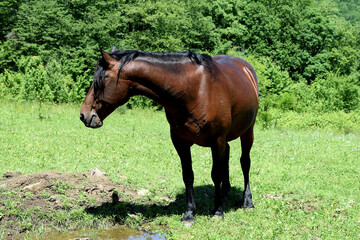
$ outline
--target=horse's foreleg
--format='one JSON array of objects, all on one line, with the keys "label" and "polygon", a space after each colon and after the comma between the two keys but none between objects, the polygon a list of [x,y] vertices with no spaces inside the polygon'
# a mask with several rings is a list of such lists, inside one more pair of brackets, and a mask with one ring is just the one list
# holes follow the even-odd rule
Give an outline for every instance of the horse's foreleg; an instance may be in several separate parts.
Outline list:
[{"label": "horse's foreleg", "polygon": [[244,134],[241,137],[242,155],[240,160],[244,178],[244,185],[243,200],[244,200],[243,204],[243,208],[253,208],[254,206],[252,202],[252,195],[250,189],[249,178],[249,174],[251,163],[250,156],[250,152],[253,142],[254,139],[253,128],[251,128]]},{"label": "horse's foreleg", "polygon": [[224,159],[226,154],[227,144],[225,140],[221,137],[219,137],[216,143],[211,147],[212,153],[213,163],[211,175],[213,181],[215,186],[215,200],[214,209],[212,213],[214,216],[218,216],[222,217],[223,215],[223,193],[221,189],[221,185],[224,179],[223,175],[223,171],[227,171],[224,168],[226,164],[224,164]]},{"label": "horse's foreleg", "polygon": [[193,187],[194,177],[192,166],[191,153],[190,148],[192,144],[187,143],[180,138],[171,130],[171,138],[174,146],[180,158],[182,167],[183,180],[185,185],[186,191],[186,199],[187,205],[185,213],[181,220],[182,221],[190,222],[194,222],[194,214],[196,207],[194,197]]}]

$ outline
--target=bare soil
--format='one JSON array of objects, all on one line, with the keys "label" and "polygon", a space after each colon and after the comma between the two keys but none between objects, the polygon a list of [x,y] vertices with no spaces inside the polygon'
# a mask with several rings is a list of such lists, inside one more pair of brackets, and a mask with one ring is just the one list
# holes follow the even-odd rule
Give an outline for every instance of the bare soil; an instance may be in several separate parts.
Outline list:
[{"label": "bare soil", "polygon": [[[0,210],[3,209],[0,213],[0,233],[3,231],[5,239],[13,239],[13,237],[30,230],[26,224],[19,224],[20,218],[16,211],[26,212],[30,209],[38,208],[42,213],[52,213],[58,210],[76,208],[84,207],[88,208],[100,206],[105,203],[111,203],[116,204],[117,201],[121,201],[121,196],[128,196],[133,199],[140,198],[144,198],[144,193],[141,191],[136,191],[134,187],[128,184],[113,183],[106,175],[97,169],[91,170],[87,173],[75,172],[56,172],[52,171],[46,172],[42,172],[29,175],[24,175],[14,172],[5,173],[2,180],[0,178]],[[63,196],[66,196],[66,201],[63,201]],[[147,204],[143,200],[142,204]],[[7,213],[11,210],[13,213]],[[37,223],[31,223],[32,226]],[[92,198],[91,202],[87,201]]]}]

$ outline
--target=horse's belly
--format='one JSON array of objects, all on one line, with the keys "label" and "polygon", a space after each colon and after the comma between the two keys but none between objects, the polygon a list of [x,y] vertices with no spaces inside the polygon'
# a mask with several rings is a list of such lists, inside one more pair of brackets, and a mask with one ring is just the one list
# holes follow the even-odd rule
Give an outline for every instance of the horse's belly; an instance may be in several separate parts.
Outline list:
[{"label": "horse's belly", "polygon": [[181,138],[192,144],[196,144],[200,146],[209,147],[210,147],[215,140],[216,138],[214,133],[213,135],[213,131],[207,124],[207,123],[202,124],[198,123],[188,123],[181,126],[175,126],[171,125],[172,130]]},{"label": "horse's belly", "polygon": [[249,111],[245,113],[239,114],[233,117],[231,126],[229,131],[227,135],[227,141],[231,141],[243,135],[248,129],[254,125],[255,120],[257,112],[255,108],[253,111]]},{"label": "horse's belly", "polygon": [[[207,115],[203,114],[204,117],[189,117],[184,120],[180,118],[175,118],[168,114],[167,113],[167,118],[172,130],[176,133],[177,136],[192,144],[195,144],[206,147],[210,147],[215,144],[219,137],[225,137],[227,141],[233,140],[244,134],[254,123],[256,114],[256,108],[250,108],[245,111],[241,111],[234,115],[232,115],[231,111],[217,111],[223,114],[210,114]],[[220,108],[223,110],[226,108]],[[210,113],[210,111],[206,112]]]}]

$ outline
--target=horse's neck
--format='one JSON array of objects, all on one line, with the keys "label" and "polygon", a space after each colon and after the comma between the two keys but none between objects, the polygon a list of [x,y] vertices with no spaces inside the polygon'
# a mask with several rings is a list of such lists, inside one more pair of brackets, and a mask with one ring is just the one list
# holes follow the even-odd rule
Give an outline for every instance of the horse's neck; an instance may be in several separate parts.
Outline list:
[{"label": "horse's neck", "polygon": [[179,63],[176,72],[174,66],[168,68],[163,64],[150,64],[145,61],[135,61],[127,64],[126,72],[126,76],[133,82],[133,95],[144,95],[152,99],[162,105],[166,108],[179,101],[182,101],[181,97],[189,91],[186,91],[187,86],[186,82],[188,79],[184,71],[178,70],[185,66],[186,63],[183,64]]}]

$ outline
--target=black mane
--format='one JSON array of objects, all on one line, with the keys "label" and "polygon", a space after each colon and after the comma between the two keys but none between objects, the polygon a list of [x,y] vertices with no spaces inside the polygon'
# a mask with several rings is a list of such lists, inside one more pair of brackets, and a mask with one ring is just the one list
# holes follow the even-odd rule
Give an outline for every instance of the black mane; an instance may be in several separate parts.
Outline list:
[{"label": "black mane", "polygon": [[120,72],[127,63],[132,61],[139,57],[144,57],[149,59],[149,61],[158,61],[160,60],[164,62],[172,62],[178,60],[184,59],[188,59],[195,64],[203,65],[205,67],[210,67],[210,63],[212,62],[212,57],[206,54],[198,54],[191,51],[183,52],[169,52],[163,53],[143,52],[135,50],[127,50],[123,51],[115,51],[110,53],[111,56],[117,60],[122,60],[119,70]]},{"label": "black mane", "polygon": [[[118,72],[117,78],[118,80],[122,70],[125,65],[139,57],[147,58],[151,62],[156,62],[160,61],[166,63],[170,63],[184,59],[188,59],[194,64],[202,65],[203,66],[210,71],[213,61],[212,57],[206,54],[198,54],[191,51],[183,52],[172,52],[160,53],[144,52],[136,50],[124,50],[120,51],[116,50],[109,53],[111,57],[119,61],[121,60],[120,66]],[[104,88],[104,79],[106,70],[108,66],[104,59],[100,58],[97,64],[97,68],[94,74],[93,82],[95,95]]]}]

